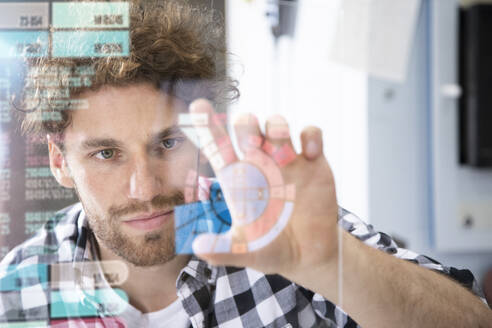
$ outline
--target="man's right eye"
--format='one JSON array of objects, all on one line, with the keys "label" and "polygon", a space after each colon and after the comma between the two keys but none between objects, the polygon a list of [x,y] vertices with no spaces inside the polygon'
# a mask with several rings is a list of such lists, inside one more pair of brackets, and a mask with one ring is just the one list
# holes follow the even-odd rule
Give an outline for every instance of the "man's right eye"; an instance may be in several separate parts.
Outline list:
[{"label": "man's right eye", "polygon": [[115,156],[114,155],[115,151],[112,149],[105,149],[96,153],[95,156],[96,158],[106,160],[110,159]]}]

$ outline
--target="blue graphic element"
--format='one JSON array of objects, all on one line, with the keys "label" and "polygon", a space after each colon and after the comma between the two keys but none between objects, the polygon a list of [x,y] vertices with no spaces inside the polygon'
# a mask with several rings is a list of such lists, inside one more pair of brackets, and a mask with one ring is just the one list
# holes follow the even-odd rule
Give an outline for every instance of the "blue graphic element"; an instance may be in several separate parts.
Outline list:
[{"label": "blue graphic element", "polygon": [[33,264],[27,266],[19,267],[16,265],[12,265],[7,267],[6,271],[0,274],[0,292],[17,291],[32,286],[41,285],[43,289],[48,287],[48,264]]},{"label": "blue graphic element", "polygon": [[218,234],[227,232],[230,229],[232,220],[221,190],[220,186],[218,182],[214,182],[210,187],[210,193],[209,200],[196,202],[175,207],[175,245],[177,254],[192,254],[192,243],[197,236],[202,233],[213,233]]}]

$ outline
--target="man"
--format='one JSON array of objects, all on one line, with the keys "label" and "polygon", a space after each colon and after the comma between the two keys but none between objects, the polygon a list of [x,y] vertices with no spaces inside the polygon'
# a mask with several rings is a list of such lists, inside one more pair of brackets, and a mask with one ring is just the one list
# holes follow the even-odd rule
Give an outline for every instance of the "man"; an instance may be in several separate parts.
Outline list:
[{"label": "man", "polygon": [[[174,225],[177,209],[186,203],[186,179],[202,160],[198,149],[178,126],[180,113],[205,114],[210,119],[214,113],[211,103],[237,96],[237,91],[221,70],[224,53],[217,23],[212,16],[177,2],[133,2],[131,14],[131,55],[127,58],[78,59],[35,62],[41,72],[61,67],[89,66],[95,71],[91,84],[70,88],[72,99],[86,101],[86,108],[50,116],[56,109],[48,99],[54,88],[46,88],[40,108],[27,116],[23,127],[47,135],[51,170],[57,181],[65,187],[75,189],[81,202],[59,213],[56,226],[48,226],[5,257],[0,274],[7,278],[32,265],[45,263],[60,270],[58,280],[21,281],[21,290],[3,290],[0,303],[2,321],[38,321],[58,326],[99,324],[109,326],[119,321],[129,327],[311,327],[319,326],[365,327],[491,327],[492,313],[474,293],[480,293],[469,271],[445,267],[428,258],[397,247],[387,235],[377,232],[337,205],[333,176],[323,153],[321,131],[311,127],[301,134],[302,154],[296,154],[279,170],[286,184],[296,185],[295,204],[287,224],[270,244],[252,252],[210,253],[210,239],[198,237],[192,248],[204,261],[194,256],[176,255]],[[235,126],[239,146],[247,152],[250,139],[292,150],[287,124],[281,117],[270,118],[263,135],[254,116],[242,116]],[[108,278],[96,287],[117,285],[117,294],[130,303],[120,309],[118,301],[103,288],[82,288],[84,274],[71,273],[92,268],[91,263],[124,263],[129,275],[114,285]],[[211,80],[203,89],[199,83],[183,94],[180,80]],[[25,250],[32,245],[45,246],[55,252],[28,256]],[[212,129],[212,136],[225,135],[217,123]],[[78,282],[60,278],[63,274],[81,278]],[[223,185],[226,200],[232,191]],[[241,218],[232,210],[232,222]],[[244,232],[239,227],[233,233],[236,237]],[[220,172],[216,172],[221,183],[226,182]],[[231,153],[232,162],[238,159]]]}]

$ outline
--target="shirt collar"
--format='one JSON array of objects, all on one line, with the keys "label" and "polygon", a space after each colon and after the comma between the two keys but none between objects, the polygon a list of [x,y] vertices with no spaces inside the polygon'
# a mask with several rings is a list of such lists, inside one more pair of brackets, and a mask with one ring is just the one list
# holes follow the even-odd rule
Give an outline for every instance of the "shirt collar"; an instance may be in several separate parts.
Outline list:
[{"label": "shirt collar", "polygon": [[75,257],[80,261],[85,261],[96,260],[93,256],[92,252],[95,246],[94,244],[93,235],[88,223],[87,217],[84,210],[82,210],[78,221],[77,228],[78,232],[79,232],[78,236],[77,243],[79,247],[75,249],[79,251],[78,255],[76,252]]},{"label": "shirt collar", "polygon": [[189,276],[204,284],[209,285],[215,285],[218,277],[218,267],[213,266],[193,255],[192,255],[187,265],[183,269],[178,276],[177,284],[178,290],[182,281],[183,283],[188,276]]}]

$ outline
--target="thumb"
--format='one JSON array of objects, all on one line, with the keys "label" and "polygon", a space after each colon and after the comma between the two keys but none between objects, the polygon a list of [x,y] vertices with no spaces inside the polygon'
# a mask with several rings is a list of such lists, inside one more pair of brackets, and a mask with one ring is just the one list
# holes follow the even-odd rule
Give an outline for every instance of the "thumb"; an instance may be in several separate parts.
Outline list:
[{"label": "thumb", "polygon": [[195,238],[192,245],[193,253],[200,258],[212,265],[219,266],[232,266],[241,267],[252,266],[254,262],[253,254],[245,250],[231,249],[231,245],[232,243],[230,234],[224,234],[202,233]]}]

